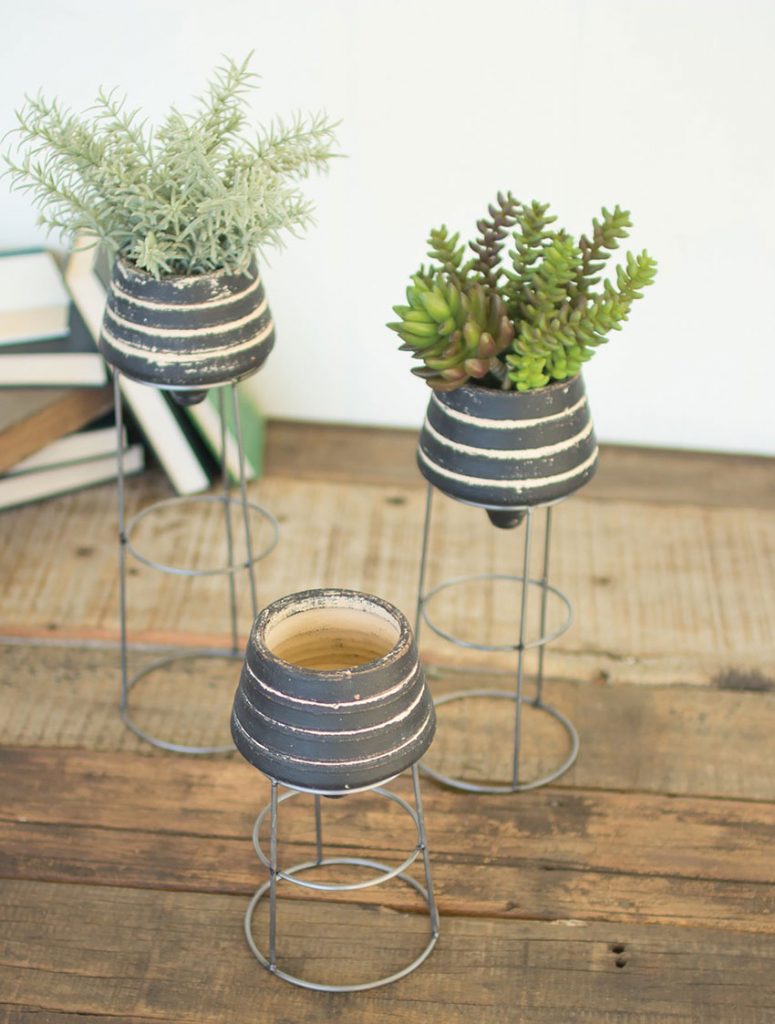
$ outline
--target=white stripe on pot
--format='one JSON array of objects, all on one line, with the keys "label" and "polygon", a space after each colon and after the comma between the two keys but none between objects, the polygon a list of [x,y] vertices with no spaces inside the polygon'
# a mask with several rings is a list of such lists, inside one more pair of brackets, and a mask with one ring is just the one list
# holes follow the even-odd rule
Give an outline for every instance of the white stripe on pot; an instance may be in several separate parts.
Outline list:
[{"label": "white stripe on pot", "polygon": [[170,351],[147,348],[127,343],[112,333],[103,322],[102,333],[112,348],[129,356],[142,359],[157,365],[169,365],[184,362],[204,362],[215,356],[230,356],[257,346],[268,338],[275,328],[271,319],[266,327],[258,334],[247,340],[234,345],[222,345],[207,349],[197,349],[193,351]]},{"label": "white stripe on pot", "polygon": [[452,418],[473,426],[485,427],[489,429],[510,429],[536,426],[566,418],[572,415],[586,404],[587,400],[585,395],[572,406],[559,412],[542,417],[531,419],[493,419],[476,416],[454,409],[441,402],[434,392],[431,399],[439,409]]},{"label": "white stripe on pot", "polygon": [[418,455],[431,471],[452,480],[482,488],[486,487],[520,491],[540,488],[571,479],[581,474],[595,463],[598,453],[598,449],[596,445],[593,452],[584,462],[570,470],[556,475],[537,478],[504,480],[470,476],[454,472],[444,468],[430,460],[425,454],[422,449],[418,447]]},{"label": "white stripe on pot", "polygon": [[427,715],[417,732],[400,744],[385,751],[362,758],[333,760],[313,760],[291,755],[268,747],[249,735],[236,716],[232,716],[232,722],[250,745],[266,752],[272,760],[291,762],[301,765],[310,765],[332,769],[344,767],[365,765],[390,758],[404,749],[414,744],[426,730],[433,714],[432,705]]},{"label": "white stripe on pot", "polygon": [[[281,719],[271,717],[254,705],[243,690],[239,696],[253,712],[268,723],[284,732],[286,731],[304,735],[323,737],[352,737],[377,732],[402,721],[410,715],[422,700],[425,694],[424,688],[420,687],[417,695],[410,705],[398,714],[391,718],[372,725],[356,729],[344,730],[320,730],[290,725]],[[365,701],[357,701],[357,705],[362,705]]]},{"label": "white stripe on pot", "polygon": [[118,297],[130,304],[150,310],[167,312],[215,309],[232,304],[246,297],[258,288],[262,280],[258,275],[254,281],[243,290],[237,293],[231,293],[224,298],[216,298],[203,302],[167,303],[141,299],[127,292],[113,280],[110,287],[112,292]]},{"label": "white stripe on pot", "polygon": [[515,460],[526,460],[554,455],[569,448],[585,439],[591,434],[593,427],[591,419],[580,433],[555,444],[531,449],[510,450],[482,448],[455,442],[441,434],[434,428],[427,418],[423,428],[437,441],[445,447],[461,453],[494,459]]},{"label": "white stripe on pot", "polygon": [[116,324],[134,332],[157,337],[170,338],[194,338],[226,333],[236,330],[260,318],[266,310],[268,302],[266,295],[257,308],[241,319],[227,321],[222,324],[193,329],[175,328],[166,328],[142,325],[125,319],[119,315],[107,304],[105,313]]},{"label": "white stripe on pot", "polygon": [[[318,701],[300,697],[277,690],[271,687],[263,680],[256,675],[251,666],[246,660],[245,667],[252,678],[266,692],[284,701],[312,707],[318,707],[333,710],[351,707],[359,707],[380,701],[386,697],[392,696],[411,684],[419,671],[419,663],[415,665],[407,676],[392,687],[367,697],[351,701],[342,701],[334,702]],[[327,678],[333,678],[339,672],[348,670],[336,670]]]}]

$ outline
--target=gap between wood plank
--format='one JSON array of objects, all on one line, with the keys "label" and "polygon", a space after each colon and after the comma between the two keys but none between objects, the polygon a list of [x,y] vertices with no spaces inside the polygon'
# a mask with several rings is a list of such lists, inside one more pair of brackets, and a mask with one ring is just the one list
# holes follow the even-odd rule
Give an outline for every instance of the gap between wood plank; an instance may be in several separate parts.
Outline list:
[{"label": "gap between wood plank", "polygon": [[[628,500],[659,503],[770,508],[775,507],[775,461],[769,457],[602,443],[600,463],[596,476],[583,492],[586,497],[607,501]],[[266,475],[420,487],[426,486],[416,465],[417,430],[271,420],[268,425]]]},{"label": "gap between wood plank", "polygon": [[[47,1006],[49,1010],[108,1013],[121,1017],[146,1016],[156,1020],[181,1020],[193,1013],[201,1024],[222,1024],[228,1000],[229,1021],[251,1020],[258,1002],[266,1020],[317,1021],[332,1014],[343,1024],[381,1024],[391,1018],[406,1024],[470,1024],[472,1009],[481,1024],[500,1024],[515,1017],[531,1024],[600,1024],[664,1024],[666,1019],[683,1024],[758,1024],[775,1005],[773,947],[761,937],[710,929],[449,918],[431,959],[401,983],[367,994],[334,997],[300,991],[277,981],[259,967],[245,949],[241,927],[246,900],[235,897],[54,886],[44,883],[4,883],[0,914],[15,923],[13,939],[0,965],[0,980],[15,978],[14,1002]],[[386,962],[406,962],[411,943],[424,941],[426,923],[420,916],[294,900],[284,903],[280,950],[288,967],[330,972],[323,962],[330,950],[343,955],[337,974],[353,972],[359,959],[370,973]],[[616,967],[617,945],[624,947],[625,968]]]},{"label": "gap between wood plank", "polygon": [[[609,794],[547,791],[521,795],[516,819],[514,799],[480,798],[472,802],[434,786],[423,786],[429,841],[442,911],[459,915],[556,920],[670,921],[695,928],[720,919],[732,929],[755,932],[773,929],[766,835],[775,835],[775,808],[741,803],[720,808],[710,799],[648,797],[635,801]],[[1,872],[8,877],[58,880],[63,883],[249,893],[263,875],[249,839],[254,817],[267,795],[267,784],[242,762],[184,763],[172,758],[161,775],[157,763],[133,755],[1,750],[5,825],[0,824],[5,862]],[[324,807],[324,831],[336,850],[400,861],[415,842],[405,822],[395,820],[376,795]],[[311,838],[308,806],[291,802],[281,816],[281,854],[284,864],[309,859]],[[342,897],[357,902],[381,901],[377,891]],[[405,896],[394,906],[405,909]]]},{"label": "gap between wood plank", "polygon": [[[623,793],[652,792],[761,801],[775,800],[775,776],[762,769],[763,752],[769,749],[775,729],[775,694],[692,687],[648,687],[555,681],[547,686],[546,697],[575,722],[581,737],[581,755],[575,766],[563,777],[562,786]],[[70,752],[76,748],[132,752],[154,761],[165,755],[134,737],[118,717],[118,664],[114,654],[96,650],[77,651],[22,646],[0,649],[3,667],[6,715],[0,723],[0,742],[32,751],[38,746]],[[236,681],[236,668],[230,682],[211,688],[209,674],[193,680],[188,673],[166,676],[151,690],[137,696],[136,710],[144,724],[163,734],[173,732],[184,741],[211,743],[228,738],[228,719]],[[471,702],[465,721],[440,709],[437,736],[429,756],[450,758],[460,744],[460,729],[466,726],[465,752],[473,770],[479,763],[485,772],[504,747],[499,723],[482,702]],[[526,751],[537,765],[542,755],[547,761],[566,746],[563,737],[536,729],[526,715]],[[180,685],[187,687],[186,716],[180,715]],[[731,744],[729,736],[745,738],[743,742]],[[470,685],[464,676],[455,685]]]}]

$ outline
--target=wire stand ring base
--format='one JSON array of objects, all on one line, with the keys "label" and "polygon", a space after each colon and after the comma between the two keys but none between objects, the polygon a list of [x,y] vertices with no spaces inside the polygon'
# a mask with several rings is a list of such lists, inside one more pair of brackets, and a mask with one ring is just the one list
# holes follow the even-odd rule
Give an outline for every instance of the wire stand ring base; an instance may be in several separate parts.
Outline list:
[{"label": "wire stand ring base", "polygon": [[[185,494],[155,502],[131,517],[127,518],[123,456],[124,434],[121,372],[114,368],[114,395],[117,453],[120,654],[121,686],[118,710],[123,724],[140,739],[160,749],[175,753],[198,756],[231,753],[234,749],[233,743],[196,745],[162,739],[136,723],[130,711],[130,695],[135,686],[153,673],[177,662],[202,658],[221,658],[241,661],[242,642],[239,635],[237,578],[242,574],[247,577],[251,613],[254,620],[258,610],[255,566],[275,549],[279,535],[279,523],[266,509],[248,499],[245,455],[236,380],[216,388],[220,441],[220,494]],[[230,645],[221,649],[205,648],[194,651],[177,651],[155,661],[133,675],[129,673],[128,659],[129,649],[127,562],[130,557],[155,571],[188,579],[222,577],[228,594]],[[220,564],[204,568],[172,564],[141,552],[133,542],[133,533],[142,521],[149,521],[160,513],[183,511],[195,503],[220,510],[227,557]],[[227,397],[231,407],[231,426],[236,456],[239,496],[231,496],[227,436]],[[270,534],[260,549],[254,547],[250,518],[260,520]],[[237,551],[235,534],[241,530],[244,535],[244,555]]]},{"label": "wire stand ring base", "polygon": [[221,659],[241,662],[243,654],[225,650],[204,649],[195,651],[183,652],[161,658],[156,660],[130,677],[127,682],[126,697],[119,706],[120,719],[140,739],[160,749],[170,752],[196,756],[203,756],[232,753],[235,749],[233,742],[221,745],[193,745],[164,740],[138,725],[131,716],[129,705],[129,694],[134,686],[155,672],[178,662],[200,659]]},{"label": "wire stand ring base", "polygon": [[254,938],[252,923],[255,910],[272,885],[271,879],[266,881],[256,892],[249,903],[244,920],[244,927],[247,944],[258,962],[272,974],[292,984],[309,990],[340,993],[365,991],[387,985],[408,975],[421,965],[431,953],[438,939],[438,930],[433,923],[433,905],[426,888],[405,872],[394,873],[389,865],[375,860],[341,857],[303,863],[284,870],[283,875],[287,880],[301,881],[297,876],[307,870],[334,865],[347,865],[370,868],[380,873],[380,882],[386,876],[397,878],[415,890],[423,899],[430,915],[431,931],[429,941],[419,955],[402,969],[391,974],[369,982],[337,985],[311,981],[292,974],[273,964],[259,948]]},{"label": "wire stand ring base", "polygon": [[[359,883],[334,883],[310,882],[294,879],[297,884],[303,887],[326,892],[349,891],[371,887],[396,877],[402,877],[404,872],[414,863],[421,851],[421,826],[417,813],[406,800],[381,786],[367,787],[373,792],[395,803],[411,818],[417,831],[417,843],[412,851],[403,862],[394,868],[378,865],[373,860],[358,858],[327,858],[325,864],[331,866],[335,864],[379,868],[378,873],[371,878]],[[261,863],[271,870],[271,861],[261,844],[260,832],[264,821],[271,811],[271,804],[267,804],[259,814],[254,825],[252,837],[254,849]],[[291,876],[307,869],[318,866],[319,861],[311,861],[286,870],[276,870],[276,878],[291,881]],[[305,790],[300,789],[291,789],[278,798],[278,806]]]},{"label": "wire stand ring base", "polygon": [[[514,710],[511,749],[511,777],[509,783],[475,782],[445,774],[423,763],[421,769],[425,775],[458,790],[473,793],[508,794],[535,789],[553,782],[571,767],[579,754],[579,738],[576,729],[566,716],[543,700],[545,649],[550,642],[559,638],[568,630],[573,620],[573,607],[564,593],[549,583],[549,564],[553,503],[504,509],[519,514],[518,527],[522,542],[521,572],[489,572],[459,576],[444,581],[431,589],[426,587],[430,542],[434,486],[428,482],[417,594],[415,637],[419,646],[421,629],[424,624],[444,640],[458,647],[485,652],[513,652],[516,656],[514,687],[512,691],[496,689],[472,689],[443,695],[435,700],[436,706],[476,698],[511,701]],[[445,592],[481,583],[500,584],[504,582],[519,585],[518,599],[513,603],[514,616],[513,633],[509,642],[487,643],[463,637],[433,620],[429,607],[434,598]],[[570,751],[558,767],[538,778],[525,780],[522,770],[522,711],[527,706],[548,715],[560,724],[570,740]],[[545,522],[540,574],[531,576],[531,550],[534,518],[543,511]],[[527,697],[524,692],[527,674],[526,657],[530,650],[536,651],[535,686],[534,697]],[[534,627],[528,628],[531,592],[538,607],[539,629],[534,637]],[[549,627],[549,597],[565,613],[553,628]]]},{"label": "wire stand ring base", "polygon": [[507,700],[527,706],[551,716],[562,726],[570,741],[570,752],[557,768],[534,780],[504,784],[475,783],[458,777],[449,776],[430,767],[422,761],[419,766],[421,772],[436,781],[460,791],[485,794],[504,794],[522,792],[538,788],[555,781],[571,768],[578,756],[580,744],[578,733],[572,722],[562,712],[540,700],[532,698],[519,697],[512,691],[489,689],[471,689],[461,692],[443,695],[434,700],[436,707],[457,701],[472,699],[492,699]]},{"label": "wire stand ring base", "polygon": [[262,548],[251,553],[250,565],[244,561],[236,562],[232,560],[227,564],[206,568],[197,568],[170,565],[153,559],[139,551],[132,543],[132,534],[140,523],[168,510],[174,510],[193,505],[220,505],[228,516],[232,511],[243,512],[242,502],[235,497],[209,494],[180,495],[159,500],[147,506],[126,522],[124,543],[127,553],[146,566],[171,575],[198,577],[225,575],[239,573],[267,557],[276,548],[279,538],[279,525],[276,519],[267,509],[255,502],[249,500],[245,504],[245,510],[268,527],[269,537]]},{"label": "wire stand ring base", "polygon": [[[408,856],[395,867],[376,859],[349,855],[326,856],[324,852],[324,834],[321,796],[352,796],[348,790],[327,791],[283,784],[288,791],[279,797],[279,782],[271,776],[271,802],[258,814],[253,831],[253,844],[260,861],[269,869],[269,879],[253,894],[244,916],[244,931],[248,947],[258,962],[272,974],[295,986],[315,991],[345,993],[371,990],[394,982],[410,974],[424,962],[433,950],[439,935],[439,915],[434,896],[423,814],[418,764],[411,767],[414,807],[406,800],[383,787],[390,779],[360,788],[357,792],[371,792],[392,802],[411,819],[416,831],[415,843]],[[384,883],[392,879],[397,879],[421,896],[428,914],[430,934],[425,946],[408,964],[393,972],[369,981],[338,984],[316,981],[293,974],[277,965],[277,911],[279,882],[326,894],[358,891]],[[278,859],[278,814],[280,805],[300,793],[312,795],[314,799],[315,858],[281,870]],[[366,881],[341,881],[327,882],[302,877],[307,871],[341,865],[369,871]],[[268,949],[265,953],[257,944],[253,931],[253,918],[258,905],[268,893],[269,901]],[[407,873],[407,869],[420,857],[424,871],[424,885]],[[270,823],[269,854],[265,852],[260,840],[261,827],[268,814]]]}]

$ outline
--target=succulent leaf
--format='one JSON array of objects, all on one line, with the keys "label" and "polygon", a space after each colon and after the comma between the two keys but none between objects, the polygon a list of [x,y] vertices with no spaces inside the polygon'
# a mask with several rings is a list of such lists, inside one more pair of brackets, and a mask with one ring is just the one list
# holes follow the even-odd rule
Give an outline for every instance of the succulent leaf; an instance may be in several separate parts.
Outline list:
[{"label": "succulent leaf", "polygon": [[[626,253],[624,262],[615,268],[614,279],[600,279],[609,258],[631,227],[629,213],[617,206],[594,219],[590,238],[583,234],[576,242],[565,230],[552,228],[556,218],[549,213],[549,206],[535,201],[523,205],[510,194],[499,193],[487,216],[477,222],[478,236],[469,244],[476,257],[465,264],[459,233],[450,235],[445,225],[432,231],[428,241],[431,264],[420,268],[407,290],[407,305],[393,307],[400,321],[389,325],[423,364],[413,370],[435,390],[449,391],[473,377],[490,386],[527,391],[575,375],[613,330],[621,330],[633,303],[655,279],[656,263],[645,250],[639,254]],[[504,266],[503,253],[509,232],[514,242]]]}]

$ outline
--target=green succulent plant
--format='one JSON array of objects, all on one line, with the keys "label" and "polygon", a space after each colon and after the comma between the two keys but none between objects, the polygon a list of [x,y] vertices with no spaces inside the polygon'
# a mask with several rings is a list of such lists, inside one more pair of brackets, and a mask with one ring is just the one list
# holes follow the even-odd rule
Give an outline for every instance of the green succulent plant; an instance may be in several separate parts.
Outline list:
[{"label": "green succulent plant", "polygon": [[478,236],[467,245],[474,255],[466,261],[466,244],[460,245],[459,234],[449,235],[445,226],[432,230],[428,239],[429,266],[421,266],[407,289],[407,304],[393,307],[400,320],[387,324],[402,338],[402,349],[409,351],[424,364],[412,369],[435,391],[451,391],[473,378],[488,386],[527,391],[575,375],[613,330],[620,330],[635,300],[642,297],[642,290],[655,281],[657,262],[644,251],[636,255],[630,252],[615,270],[615,282],[601,277],[609,258],[631,227],[630,214],[616,206],[612,212],[604,208],[599,219],[594,219],[591,237],[583,234],[577,242],[563,229],[554,229],[548,203],[523,204],[511,194],[498,194],[496,202],[488,207],[488,217],[477,221]]},{"label": "green succulent plant", "polygon": [[184,114],[173,108],[157,128],[148,127],[114,92],[100,91],[94,106],[82,114],[73,114],[56,100],[29,96],[17,114],[14,144],[3,154],[13,187],[31,192],[40,223],[72,243],[79,234],[89,235],[157,278],[174,274],[196,274],[218,269],[245,270],[255,249],[283,243],[283,232],[296,233],[310,226],[313,208],[297,184],[312,171],[325,170],[332,154],[336,126],[323,114],[296,117],[289,125],[277,120],[248,132],[248,93],[257,87],[258,76],[248,70],[250,55],[240,65],[230,58],[213,75],[194,113]]}]

